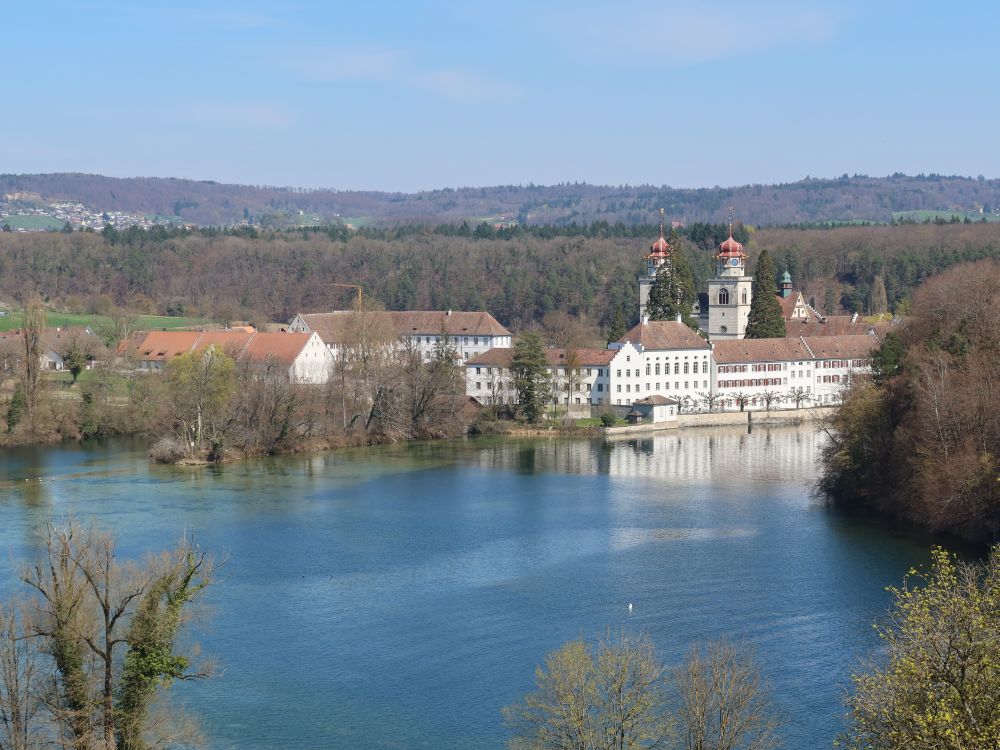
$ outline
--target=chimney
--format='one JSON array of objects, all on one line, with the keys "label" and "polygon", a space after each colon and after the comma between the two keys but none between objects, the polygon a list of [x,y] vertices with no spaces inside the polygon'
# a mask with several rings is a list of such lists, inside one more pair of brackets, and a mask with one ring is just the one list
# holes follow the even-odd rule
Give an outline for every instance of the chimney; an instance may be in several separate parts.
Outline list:
[{"label": "chimney", "polygon": [[678,312],[676,315],[676,322],[678,323],[682,323],[682,317],[680,313]]},{"label": "chimney", "polygon": [[447,311],[447,316],[451,317],[450,316],[452,315],[452,311],[453,310],[449,309]]},{"label": "chimney", "polygon": [[857,320],[859,316],[857,312],[856,312],[852,315],[851,322],[852,324],[856,323]]},{"label": "chimney", "polygon": [[643,314],[641,322],[643,325],[648,324],[649,320],[648,314]]}]

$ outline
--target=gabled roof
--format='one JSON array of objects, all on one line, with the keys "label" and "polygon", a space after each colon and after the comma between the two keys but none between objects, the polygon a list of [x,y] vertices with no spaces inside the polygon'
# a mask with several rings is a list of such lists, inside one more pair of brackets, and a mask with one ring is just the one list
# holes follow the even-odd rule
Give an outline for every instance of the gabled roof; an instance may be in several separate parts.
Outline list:
[{"label": "gabled roof", "polygon": [[254,361],[274,360],[290,366],[303,350],[313,334],[307,333],[277,332],[258,332],[252,335],[244,350],[244,354]]},{"label": "gabled roof", "polygon": [[816,359],[867,358],[881,344],[875,335],[849,335],[810,337],[804,339],[805,343],[813,353]]},{"label": "gabled roof", "polygon": [[[618,351],[605,349],[578,349],[546,348],[544,352],[548,366],[597,367],[608,366]],[[514,348],[493,348],[467,361],[466,366],[493,366],[505,368],[509,367],[514,354]]]},{"label": "gabled roof", "polygon": [[137,346],[137,355],[139,359],[147,361],[165,361],[191,350],[202,333],[197,331],[155,331],[148,333]]},{"label": "gabled roof", "polygon": [[645,397],[634,402],[634,405],[675,405],[679,403],[676,399],[670,398],[657,394]]},{"label": "gabled roof", "polygon": [[780,362],[809,360],[813,358],[806,346],[799,339],[781,338],[770,339],[733,339],[717,340],[713,351],[716,364]]},{"label": "gabled roof", "polygon": [[[443,311],[381,311],[368,314],[377,317],[384,317],[397,335],[439,335],[446,334],[453,337],[466,336],[511,336],[510,332],[487,312]],[[345,340],[348,328],[356,313],[352,311],[334,311],[325,313],[300,313],[298,317],[302,319],[311,331],[318,333],[326,344],[336,344]]]},{"label": "gabled roof", "polygon": [[[786,322],[796,322],[813,317],[813,313],[805,303],[800,292],[793,290],[791,294],[787,297],[782,297],[779,293],[777,296],[778,301],[782,309],[782,315]],[[807,314],[805,318],[798,317],[798,318],[793,317],[793,312],[801,300]]]},{"label": "gabled roof", "polygon": [[634,327],[619,339],[619,343],[631,343],[646,350],[679,350],[702,349],[707,350],[711,348],[708,342],[686,325],[675,320],[669,321],[650,321],[642,323]]},{"label": "gabled roof", "polygon": [[270,359],[289,365],[294,362],[313,334],[309,333],[263,332],[250,333],[243,330],[229,331],[191,332],[185,331],[161,331],[148,333],[137,347],[137,357],[144,361],[167,361],[181,354],[193,351],[203,351],[211,347],[235,357],[244,355],[255,361],[261,362]]},{"label": "gabled roof", "polygon": [[895,325],[893,321],[868,322],[862,317],[848,316],[827,316],[820,318],[812,317],[805,321],[795,320],[786,323],[786,336],[794,337],[804,336],[808,337],[823,336],[858,335],[866,334],[873,332],[881,338]]}]

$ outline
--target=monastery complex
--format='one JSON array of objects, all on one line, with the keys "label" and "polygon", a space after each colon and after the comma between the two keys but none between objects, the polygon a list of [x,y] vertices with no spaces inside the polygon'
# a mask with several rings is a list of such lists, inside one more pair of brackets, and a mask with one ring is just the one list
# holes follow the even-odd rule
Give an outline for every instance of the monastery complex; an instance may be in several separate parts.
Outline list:
[{"label": "monastery complex", "polygon": [[[844,388],[855,378],[871,376],[871,355],[891,323],[867,323],[854,316],[824,316],[807,304],[786,271],[776,292],[788,334],[782,339],[745,339],[754,285],[743,246],[730,235],[715,252],[715,274],[692,308],[699,332],[679,320],[650,320],[646,306],[658,272],[672,261],[672,252],[660,224],[660,236],[651,244],[638,285],[639,323],[606,348],[546,349],[554,402],[581,414],[598,407],[626,412],[637,406],[669,407],[670,412],[819,406],[839,403]],[[160,370],[171,357],[215,347],[257,362],[273,362],[293,382],[320,384],[329,382],[339,360],[356,340],[379,330],[377,338],[400,350],[416,351],[423,360],[431,360],[440,345],[446,342],[465,369],[466,394],[485,406],[517,403],[511,372],[514,336],[488,312],[446,311],[371,312],[358,317],[353,310],[297,314],[282,332],[231,331],[217,332],[152,332],[133,345],[141,370]]]}]

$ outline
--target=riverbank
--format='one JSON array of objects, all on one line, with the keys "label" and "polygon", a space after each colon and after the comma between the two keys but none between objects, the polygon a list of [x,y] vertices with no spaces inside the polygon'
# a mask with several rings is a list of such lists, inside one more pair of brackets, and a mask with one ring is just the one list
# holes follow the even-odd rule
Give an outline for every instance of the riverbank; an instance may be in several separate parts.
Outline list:
[{"label": "riverbank", "polygon": [[815,407],[795,410],[786,410],[704,413],[681,414],[673,421],[606,427],[602,432],[609,437],[649,433],[687,428],[726,426],[791,426],[816,422],[828,418],[834,411],[834,407]]}]

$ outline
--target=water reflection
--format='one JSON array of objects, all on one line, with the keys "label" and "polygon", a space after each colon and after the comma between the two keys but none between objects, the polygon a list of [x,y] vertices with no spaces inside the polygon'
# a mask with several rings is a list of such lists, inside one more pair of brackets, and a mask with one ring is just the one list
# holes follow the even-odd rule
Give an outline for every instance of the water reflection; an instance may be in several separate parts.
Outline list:
[{"label": "water reflection", "polygon": [[[201,713],[213,748],[343,747],[475,750],[504,746],[499,709],[529,689],[534,668],[545,653],[568,639],[623,625],[650,633],[666,662],[677,662],[694,641],[721,635],[746,636],[758,646],[779,703],[793,720],[785,734],[787,749],[828,746],[839,727],[847,668],[878,645],[869,623],[886,607],[885,588],[926,555],[926,543],[829,514],[808,499],[823,438],[805,425],[798,428],[714,428],[665,433],[624,440],[480,439],[389,446],[194,468],[150,465],[143,444],[71,445],[0,453],[0,550],[22,560],[38,555],[36,529],[52,516],[73,515],[116,530],[124,557],[172,544],[185,530],[228,559],[221,584],[206,597],[214,616],[197,638],[226,670],[222,678],[183,687]],[[262,711],[275,704],[283,708],[261,723]]]},{"label": "water reflection", "polygon": [[813,427],[780,428],[780,440],[775,439],[776,428],[759,428],[751,434],[746,428],[709,428],[684,430],[641,437],[586,441],[573,440],[489,441],[486,446],[479,443],[474,460],[480,467],[492,469],[511,469],[528,474],[547,471],[569,474],[601,474],[624,477],[642,477],[681,482],[700,481],[723,482],[745,482],[748,478],[756,480],[811,483],[815,478],[817,463],[824,436]]}]

